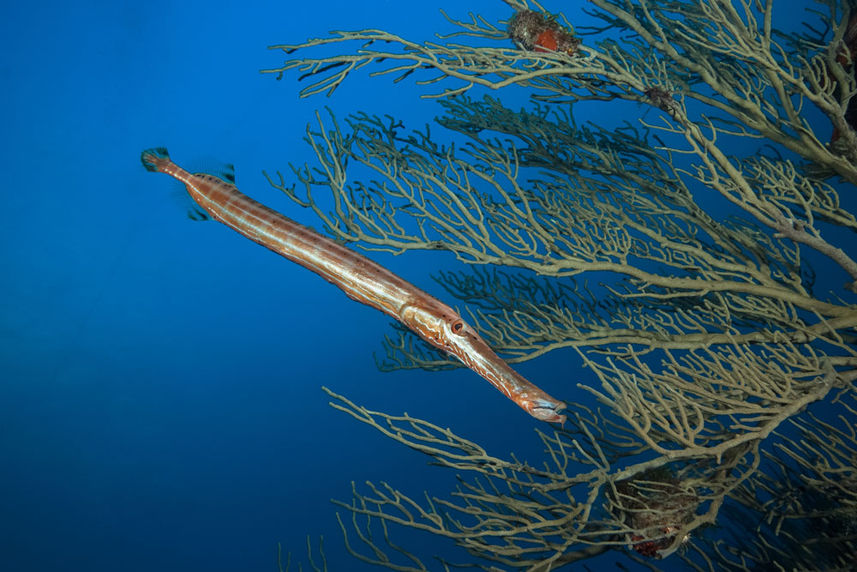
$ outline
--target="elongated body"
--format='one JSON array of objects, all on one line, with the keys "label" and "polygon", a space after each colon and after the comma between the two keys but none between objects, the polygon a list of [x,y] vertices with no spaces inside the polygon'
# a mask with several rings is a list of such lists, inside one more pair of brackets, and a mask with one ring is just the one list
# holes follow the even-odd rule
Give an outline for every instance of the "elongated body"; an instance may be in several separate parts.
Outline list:
[{"label": "elongated body", "polygon": [[140,159],[148,170],[165,173],[184,183],[192,199],[212,217],[254,241],[318,274],[344,291],[350,298],[373,307],[395,318],[431,344],[452,354],[538,420],[562,423],[566,418],[558,412],[565,407],[564,403],[553,398],[518,374],[490,348],[474,329],[464,322],[454,310],[371,260],[274,211],[240,192],[234,185],[208,174],[191,174],[171,161],[165,149],[144,150]]}]

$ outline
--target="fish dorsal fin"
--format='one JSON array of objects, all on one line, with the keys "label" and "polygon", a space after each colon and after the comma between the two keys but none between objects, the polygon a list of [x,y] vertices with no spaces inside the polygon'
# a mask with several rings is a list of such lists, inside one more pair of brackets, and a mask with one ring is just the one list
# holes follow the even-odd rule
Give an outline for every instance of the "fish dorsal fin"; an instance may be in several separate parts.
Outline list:
[{"label": "fish dorsal fin", "polygon": [[[194,170],[194,174],[203,174],[216,177],[230,184],[235,185],[236,180],[234,164],[228,163],[223,163],[209,158],[205,158],[200,161],[195,161],[198,167],[201,162],[204,168]],[[210,215],[195,203],[185,192],[183,195],[186,200],[187,208],[186,214],[189,219],[195,221],[206,221],[211,220]]]}]

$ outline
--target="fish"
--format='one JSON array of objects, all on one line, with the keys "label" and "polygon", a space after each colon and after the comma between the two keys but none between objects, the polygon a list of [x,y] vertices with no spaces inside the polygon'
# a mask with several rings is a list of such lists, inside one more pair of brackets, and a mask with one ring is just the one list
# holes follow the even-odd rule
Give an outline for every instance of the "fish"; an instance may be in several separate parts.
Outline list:
[{"label": "fish", "polygon": [[454,309],[400,277],[376,262],[266,206],[241,192],[233,183],[207,173],[191,173],[174,163],[164,147],[143,150],[141,160],[146,170],[168,174],[184,184],[190,196],[211,218],[224,224],[240,234],[313,272],[339,288],[351,299],[381,311],[397,320],[431,345],[454,356],[537,420],[563,424],[566,417],[560,413],[566,407],[565,403],[552,397],[511,368]]}]

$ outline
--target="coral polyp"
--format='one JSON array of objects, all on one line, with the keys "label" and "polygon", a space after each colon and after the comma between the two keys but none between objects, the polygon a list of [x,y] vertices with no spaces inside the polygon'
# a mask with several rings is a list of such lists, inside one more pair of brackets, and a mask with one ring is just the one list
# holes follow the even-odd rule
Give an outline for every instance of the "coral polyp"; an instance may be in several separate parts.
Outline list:
[{"label": "coral polyp", "polygon": [[581,42],[557,22],[556,18],[549,15],[531,10],[523,10],[516,13],[509,21],[508,30],[510,36],[521,49],[545,52],[562,52],[573,56]]},{"label": "coral polyp", "polygon": [[667,467],[644,472],[636,477],[617,482],[615,487],[614,508],[616,515],[633,531],[628,535],[629,547],[640,554],[652,558],[662,558],[672,553],[687,539],[686,535],[678,536],[680,529],[692,521],[700,504],[700,499],[692,488],[685,487]]}]

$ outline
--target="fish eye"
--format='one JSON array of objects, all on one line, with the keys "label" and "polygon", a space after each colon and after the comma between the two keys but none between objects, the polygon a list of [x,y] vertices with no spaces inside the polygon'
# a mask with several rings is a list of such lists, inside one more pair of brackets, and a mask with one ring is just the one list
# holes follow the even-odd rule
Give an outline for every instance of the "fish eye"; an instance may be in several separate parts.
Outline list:
[{"label": "fish eye", "polygon": [[454,321],[451,327],[452,332],[458,334],[463,330],[464,325],[463,321],[459,319],[459,320]]}]

